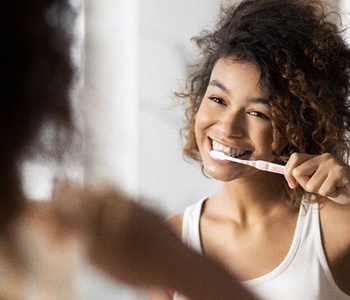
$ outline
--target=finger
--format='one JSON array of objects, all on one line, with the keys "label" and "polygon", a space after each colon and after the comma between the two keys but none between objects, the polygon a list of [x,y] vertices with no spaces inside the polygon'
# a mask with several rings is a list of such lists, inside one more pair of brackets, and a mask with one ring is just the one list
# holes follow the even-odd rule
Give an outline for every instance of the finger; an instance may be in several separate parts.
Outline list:
[{"label": "finger", "polygon": [[342,205],[349,205],[350,203],[349,191],[345,188],[347,187],[340,187],[342,188],[337,188],[337,190],[333,193],[327,196],[329,199],[333,201]]},{"label": "finger", "polygon": [[306,164],[301,165],[299,169],[294,172],[296,173],[300,172],[306,174],[311,173],[314,167],[317,168],[316,172],[310,176],[309,180],[307,180],[307,175],[301,179],[299,179],[300,183],[306,191],[328,197],[329,196],[334,197],[334,195],[339,195],[340,188],[344,187],[349,183],[349,179],[347,178],[345,170],[343,166],[331,164],[320,164],[316,158],[314,161],[311,161]]},{"label": "finger", "polygon": [[317,164],[307,165],[305,167],[305,163],[311,160],[316,157],[314,155],[297,153],[293,153],[290,157],[286,165],[285,176],[286,179],[290,188],[296,188],[300,184],[299,180],[305,185],[310,176],[314,173],[317,168]]},{"label": "finger", "polygon": [[298,182],[294,175],[293,174],[293,170],[302,164],[306,161],[313,157],[312,155],[303,154],[297,153],[293,153],[290,157],[285,167],[285,173],[284,175],[287,182],[290,188],[294,189],[298,186]]},{"label": "finger", "polygon": [[[290,161],[288,161],[288,169],[287,180],[291,188],[295,188],[300,184],[303,188],[307,190],[307,185],[310,179],[314,174],[317,170],[319,164],[314,160],[314,156],[310,155],[301,154],[297,154],[292,156]],[[313,190],[319,186],[317,181],[311,181],[309,188]]]},{"label": "finger", "polygon": [[337,198],[341,193],[343,189],[344,188],[337,188],[333,191],[329,192],[326,193],[326,191],[324,196],[328,197],[329,198]]},{"label": "finger", "polygon": [[350,182],[347,178],[341,177],[333,178],[330,173],[319,189],[319,194],[323,196],[332,197],[337,197],[348,183]]},{"label": "finger", "polygon": [[328,182],[327,179],[327,173],[326,173],[319,169],[317,169],[316,172],[310,175],[303,175],[301,180],[299,181],[303,181],[304,182],[300,183],[304,189],[306,191],[310,193],[316,193],[322,195],[322,187],[324,190],[324,192],[334,191],[335,187],[333,183],[328,179]]}]

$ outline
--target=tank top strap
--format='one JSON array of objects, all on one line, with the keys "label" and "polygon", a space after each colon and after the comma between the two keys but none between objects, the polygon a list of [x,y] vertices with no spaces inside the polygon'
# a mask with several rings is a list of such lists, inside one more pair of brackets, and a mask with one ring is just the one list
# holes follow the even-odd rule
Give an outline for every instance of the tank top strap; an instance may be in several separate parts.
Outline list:
[{"label": "tank top strap", "polygon": [[199,225],[200,223],[200,219],[202,208],[204,203],[207,198],[202,198],[199,202],[186,208],[185,212],[184,210],[182,229],[182,238],[183,242],[199,253],[202,253]]}]

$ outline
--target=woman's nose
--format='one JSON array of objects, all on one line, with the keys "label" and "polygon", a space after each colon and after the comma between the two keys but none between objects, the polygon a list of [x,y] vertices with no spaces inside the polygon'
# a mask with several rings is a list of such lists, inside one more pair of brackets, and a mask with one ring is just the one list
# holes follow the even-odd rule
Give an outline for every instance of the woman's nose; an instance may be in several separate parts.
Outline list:
[{"label": "woman's nose", "polygon": [[243,113],[239,111],[235,111],[233,112],[226,112],[225,115],[221,116],[221,117],[218,124],[220,130],[223,137],[242,137],[244,134],[244,113]]}]

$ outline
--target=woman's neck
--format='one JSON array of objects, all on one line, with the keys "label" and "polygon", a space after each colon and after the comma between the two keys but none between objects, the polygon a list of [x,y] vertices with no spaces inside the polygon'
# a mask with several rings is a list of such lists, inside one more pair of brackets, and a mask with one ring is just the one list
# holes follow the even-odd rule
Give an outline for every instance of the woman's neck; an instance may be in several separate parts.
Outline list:
[{"label": "woman's neck", "polygon": [[224,183],[219,193],[212,198],[213,207],[221,211],[222,214],[239,222],[255,222],[262,218],[270,217],[277,211],[281,214],[281,209],[288,211],[295,210],[287,205],[285,189],[288,187],[283,176],[274,174],[258,172],[260,173],[249,177],[236,179],[232,181]]}]

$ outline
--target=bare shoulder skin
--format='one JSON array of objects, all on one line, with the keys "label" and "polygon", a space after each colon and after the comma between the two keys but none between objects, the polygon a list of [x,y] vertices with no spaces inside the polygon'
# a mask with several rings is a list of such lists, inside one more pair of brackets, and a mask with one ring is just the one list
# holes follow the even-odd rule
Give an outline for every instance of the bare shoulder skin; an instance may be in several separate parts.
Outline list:
[{"label": "bare shoulder skin", "polygon": [[329,201],[328,201],[320,211],[320,217],[322,237],[323,246],[328,263],[334,278],[339,288],[347,294],[350,295],[350,284],[349,286],[350,278],[350,205],[342,205]]}]

